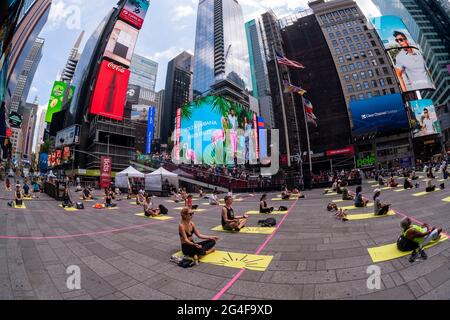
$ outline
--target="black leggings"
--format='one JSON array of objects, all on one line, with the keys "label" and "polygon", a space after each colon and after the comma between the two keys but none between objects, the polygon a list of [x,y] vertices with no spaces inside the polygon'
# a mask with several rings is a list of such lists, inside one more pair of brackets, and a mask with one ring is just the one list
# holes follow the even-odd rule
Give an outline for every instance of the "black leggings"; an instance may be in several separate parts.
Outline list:
[{"label": "black leggings", "polygon": [[433,187],[428,187],[426,188],[426,192],[434,192],[436,190],[436,186],[431,186]]},{"label": "black leggings", "polygon": [[260,208],[260,213],[264,213],[265,214],[270,213],[275,209],[271,208]]},{"label": "black leggings", "polygon": [[281,199],[285,200],[289,200],[290,199],[290,195],[285,195],[281,197],[283,198]]},{"label": "black leggings", "polygon": [[206,251],[208,251],[214,247],[217,241],[213,240],[207,240],[202,242],[196,243],[201,246],[201,249],[200,249],[193,245],[185,243],[182,244],[182,251],[184,255],[189,256],[199,255],[202,256],[206,255]]},{"label": "black leggings", "polygon": [[383,207],[382,210],[381,208],[378,214],[379,215],[385,215],[387,214],[389,210],[389,206],[385,206],[387,207]]}]

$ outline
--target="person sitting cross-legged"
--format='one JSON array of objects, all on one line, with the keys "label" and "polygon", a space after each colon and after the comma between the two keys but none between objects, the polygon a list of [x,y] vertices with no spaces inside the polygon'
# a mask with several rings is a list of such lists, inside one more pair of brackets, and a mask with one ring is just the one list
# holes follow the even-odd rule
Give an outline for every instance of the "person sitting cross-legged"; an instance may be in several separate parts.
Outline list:
[{"label": "person sitting cross-legged", "polygon": [[23,186],[23,193],[24,197],[29,198],[31,197],[30,188],[27,182],[25,182]]},{"label": "person sitting cross-legged", "polygon": [[347,187],[347,182],[343,181],[342,183],[341,181],[342,196],[342,200],[346,201],[348,200],[352,200],[354,199],[353,196],[350,195],[348,190]]},{"label": "person sitting cross-legged", "polygon": [[141,190],[140,190],[136,198],[136,204],[139,205],[143,205],[145,201],[145,195],[143,191]]},{"label": "person sitting cross-legged", "polygon": [[[184,207],[181,211],[181,220],[179,226],[179,234],[181,242],[182,253],[187,256],[192,257],[196,260],[198,260],[198,257],[207,255],[215,251],[214,248],[219,238],[215,236],[209,236],[201,234],[192,220],[194,214],[193,210]],[[194,234],[200,239],[205,240],[201,242],[196,243],[193,239]]]},{"label": "person sitting cross-legged", "polygon": [[419,255],[423,260],[427,259],[427,255],[424,251],[424,247],[432,241],[438,241],[441,235],[442,229],[438,229],[425,224],[421,226],[416,225],[412,224],[411,219],[407,217],[401,221],[400,225],[402,229],[402,234],[397,243],[397,247],[402,251],[408,251],[413,250],[412,254],[409,260],[412,264]]},{"label": "person sitting cross-legged", "polygon": [[393,173],[389,179],[388,183],[389,187],[394,188],[398,187],[398,181],[397,183],[394,177],[394,175]]},{"label": "person sitting cross-legged", "polygon": [[153,208],[152,197],[151,195],[147,195],[146,199],[143,205],[144,209],[144,212],[145,216],[150,217],[155,217],[160,215],[161,214],[161,210],[159,209]]},{"label": "person sitting cross-legged", "polygon": [[426,187],[426,192],[434,192],[436,190],[436,186],[433,183],[433,178],[432,174],[428,174],[427,176]]},{"label": "person sitting cross-legged", "polygon": [[260,208],[259,212],[261,213],[268,214],[274,211],[274,208],[272,207],[269,208],[267,205],[266,198],[267,200],[267,195],[265,194],[263,194],[260,200]]},{"label": "person sitting cross-legged", "polygon": [[381,191],[380,189],[375,189],[374,192],[374,198],[373,196],[374,204],[374,213],[376,216],[380,215],[384,215],[388,214],[390,206],[390,204],[386,204],[382,203],[380,199]]},{"label": "person sitting cross-legged", "polygon": [[64,190],[63,196],[62,200],[63,200],[62,206],[64,207],[62,208],[69,207],[73,207],[73,203],[70,196],[69,191],[70,190],[66,187]]},{"label": "person sitting cross-legged", "polygon": [[404,189],[413,189],[414,187],[412,180],[410,177],[411,176],[409,176],[405,178],[404,183]]},{"label": "person sitting cross-legged", "polygon": [[291,193],[288,189],[286,185],[285,185],[283,189],[281,194],[281,198],[284,200],[289,200],[291,195]]},{"label": "person sitting cross-legged", "polygon": [[216,192],[212,192],[209,197],[209,204],[212,205],[220,205],[220,202],[217,196]]},{"label": "person sitting cross-legged", "polygon": [[225,205],[222,209],[221,218],[222,222],[222,226],[224,230],[233,231],[240,231],[245,225],[248,219],[248,215],[239,216],[235,216],[234,209],[232,208],[233,198],[230,196],[226,196],[225,199]]},{"label": "person sitting cross-legged", "polygon": [[359,185],[356,189],[356,194],[354,199],[354,203],[355,207],[365,207],[368,205],[369,201],[364,199],[362,193],[362,187],[360,186]]},{"label": "person sitting cross-legged", "polygon": [[82,192],[82,199],[85,200],[93,200],[93,196],[90,190],[86,187],[85,187]]}]

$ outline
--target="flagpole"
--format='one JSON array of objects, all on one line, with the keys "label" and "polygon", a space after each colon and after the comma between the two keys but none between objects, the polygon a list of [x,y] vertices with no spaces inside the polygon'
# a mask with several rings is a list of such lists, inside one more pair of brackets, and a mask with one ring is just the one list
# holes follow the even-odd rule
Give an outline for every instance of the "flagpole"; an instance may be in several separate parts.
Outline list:
[{"label": "flagpole", "polygon": [[312,176],[312,162],[311,149],[310,142],[309,127],[306,115],[305,107],[305,103],[303,95],[302,96],[302,106],[305,122],[307,138],[308,152],[309,159],[309,163],[311,178]]},{"label": "flagpole", "polygon": [[281,101],[284,124],[284,127],[286,143],[287,158],[288,162],[288,167],[291,167],[291,155],[289,142],[289,138],[287,124],[287,120],[285,106],[282,87],[281,83],[279,70],[278,65],[277,57],[275,49],[275,48],[272,44],[272,47],[276,69],[277,77],[279,88]]},{"label": "flagpole", "polygon": [[[292,92],[291,91],[291,96],[292,102],[294,109],[294,113],[296,128],[297,132],[298,148],[300,156],[300,160],[301,158],[302,150],[301,145],[300,132],[298,122],[297,113],[295,109],[295,100]],[[303,163],[301,163],[301,173],[302,179],[304,178],[303,173]],[[289,72],[288,74],[288,80],[290,84],[291,82],[291,80]],[[302,101],[303,103],[303,100]]]}]

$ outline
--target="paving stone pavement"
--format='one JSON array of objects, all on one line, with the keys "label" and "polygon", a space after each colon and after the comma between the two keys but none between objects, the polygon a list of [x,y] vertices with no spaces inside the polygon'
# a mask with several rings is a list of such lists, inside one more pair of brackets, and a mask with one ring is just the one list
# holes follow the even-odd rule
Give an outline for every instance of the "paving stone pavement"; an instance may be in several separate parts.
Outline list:
[{"label": "paving stone pavement", "polygon": [[[306,200],[268,203],[274,206],[294,206],[275,234],[266,242],[269,236],[254,234],[232,234],[213,232],[212,228],[220,224],[220,208],[205,206],[206,211],[194,214],[194,220],[201,233],[219,236],[217,250],[254,254],[259,250],[261,255],[272,255],[273,259],[266,271],[262,272],[236,269],[201,263],[191,269],[183,269],[168,261],[171,255],[180,250],[178,231],[179,210],[173,210],[180,204],[168,203],[162,198],[156,198],[155,205],[163,204],[169,208],[169,215],[176,219],[160,221],[134,216],[143,209],[124,200],[117,203],[120,210],[97,210],[92,208],[92,202],[85,203],[86,210],[68,212],[58,207],[58,203],[42,194],[36,199],[26,202],[27,210],[15,210],[6,205],[13,195],[1,187],[0,195],[0,300],[20,299],[115,300],[138,299],[195,299],[208,300],[214,298],[235,300],[256,299],[286,299],[290,300],[335,299],[450,299],[450,241],[444,242],[428,250],[428,260],[410,264],[407,257],[375,264],[381,268],[381,289],[374,290],[367,288],[367,268],[373,264],[367,248],[396,242],[401,215],[376,219],[342,222],[325,210],[326,204],[339,196],[325,196],[322,189],[306,192]],[[449,204],[441,200],[450,196],[450,189],[418,197],[412,197],[417,190],[398,192],[387,190],[382,192],[382,201],[393,204],[393,210],[450,231],[450,215]],[[244,201],[233,204],[238,215],[258,208],[260,194],[244,195]],[[67,285],[67,267],[77,265],[81,272],[81,290],[70,290]],[[362,191],[367,198],[372,198],[373,187],[364,182]],[[250,216],[249,226],[256,225],[261,216]],[[277,214],[276,218],[279,224],[285,216]],[[220,291],[233,280],[226,291]],[[269,199],[280,193],[269,194]],[[372,207],[361,211],[372,212]]]}]

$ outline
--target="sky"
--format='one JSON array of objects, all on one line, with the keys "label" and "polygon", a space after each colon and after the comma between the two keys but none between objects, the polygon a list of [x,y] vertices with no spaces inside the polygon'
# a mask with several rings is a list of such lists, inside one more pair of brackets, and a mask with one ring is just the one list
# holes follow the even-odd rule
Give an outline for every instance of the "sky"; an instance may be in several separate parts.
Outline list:
[{"label": "sky", "polygon": [[[48,104],[52,85],[64,67],[71,49],[83,29],[86,33],[81,45],[81,49],[90,35],[112,7],[116,6],[117,0],[53,0],[48,22],[39,36],[45,39],[42,59],[38,68],[27,101],[33,101],[37,95],[41,109]],[[196,18],[198,0],[150,0],[150,7],[143,27],[140,32],[135,52],[159,63],[156,90],[164,89],[167,63],[184,50],[194,54]],[[280,17],[294,13],[307,6],[308,0],[238,0],[243,9],[245,22],[257,17],[269,9],[273,10]],[[356,0],[366,15],[370,17],[380,15],[371,0]]]}]

